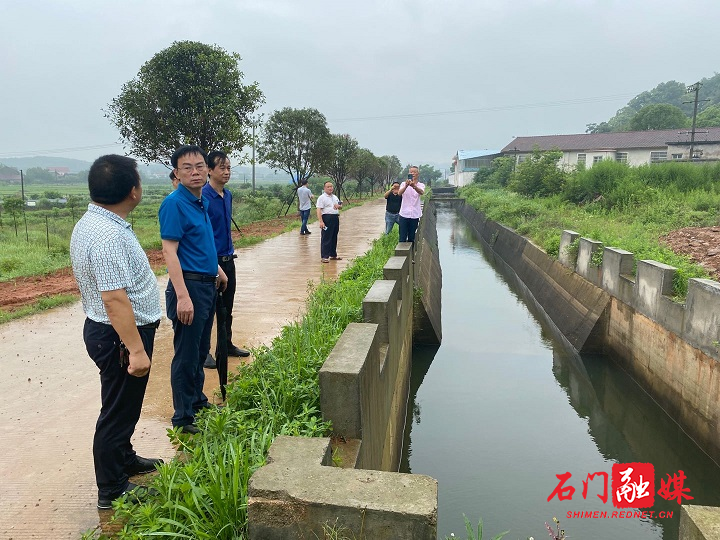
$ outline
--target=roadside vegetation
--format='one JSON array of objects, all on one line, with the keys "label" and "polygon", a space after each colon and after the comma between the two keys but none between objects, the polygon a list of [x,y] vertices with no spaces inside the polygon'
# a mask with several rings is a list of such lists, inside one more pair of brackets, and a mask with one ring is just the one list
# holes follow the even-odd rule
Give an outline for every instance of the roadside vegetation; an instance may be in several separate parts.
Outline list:
[{"label": "roadside vegetation", "polygon": [[[246,538],[247,518],[247,484],[252,473],[264,464],[269,447],[276,435],[327,436],[332,427],[322,420],[319,408],[318,370],[349,323],[362,321],[362,300],[374,281],[382,278],[382,268],[394,251],[399,236],[394,232],[375,241],[368,253],[357,259],[333,282],[325,282],[310,288],[306,315],[299,321],[286,326],[270,346],[254,350],[254,362],[241,368],[228,385],[227,407],[209,410],[197,420],[202,434],[190,437],[171,431],[171,438],[178,447],[178,455],[172,462],[162,465],[152,484],[160,496],[139,506],[128,501],[116,503],[115,521],[118,526],[114,538],[135,539],[157,536],[180,538],[234,539]],[[83,538],[107,538],[97,531],[89,531]]]},{"label": "roadside vegetation", "polygon": [[686,227],[717,226],[720,207],[720,164],[705,165],[670,162],[633,167],[612,161],[602,161],[587,169],[565,170],[557,165],[562,156],[560,151],[537,152],[515,167],[512,158],[497,158],[490,168],[479,170],[472,184],[460,189],[459,193],[468,203],[491,219],[511,227],[543,248],[550,255],[557,258],[561,232],[565,229],[573,230],[588,238],[602,242],[604,246],[620,248],[632,252],[637,260],[651,259],[676,267],[674,294],[679,300],[686,296],[688,278],[709,278],[708,272],[685,256],[677,254],[661,243],[660,237],[674,230]]},{"label": "roadside vegetation", "polygon": [[[85,211],[89,200],[86,186],[69,196],[67,203],[50,202],[47,198],[39,197],[39,208],[24,208],[19,197],[6,195],[0,207],[0,281],[6,281],[20,277],[42,275],[70,266],[69,243],[73,227]],[[277,226],[268,234],[262,234],[262,223],[284,216],[293,194],[293,186],[276,184],[262,187],[252,191],[247,184],[231,185],[230,189],[233,193],[233,218],[240,227],[253,223],[261,223],[253,229],[261,234],[241,236],[235,240],[235,247],[240,248],[258,243],[277,233]],[[157,213],[160,203],[170,191],[170,187],[145,184],[142,203],[127,217],[144,250],[161,249],[161,243]],[[346,209],[364,201],[370,194],[370,185],[348,180],[346,189],[351,199]],[[322,185],[326,178],[311,178],[310,186],[317,197],[322,191]],[[300,227],[299,217],[296,221],[290,218],[282,232]],[[297,213],[291,207],[287,216],[293,216]]]}]

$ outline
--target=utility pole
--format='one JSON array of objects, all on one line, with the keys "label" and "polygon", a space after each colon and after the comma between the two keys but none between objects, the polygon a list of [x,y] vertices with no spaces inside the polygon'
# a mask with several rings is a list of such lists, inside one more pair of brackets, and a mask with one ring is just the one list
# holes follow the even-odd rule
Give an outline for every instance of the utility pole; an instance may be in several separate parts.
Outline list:
[{"label": "utility pole", "polygon": [[[693,101],[682,102],[685,103],[694,103],[692,125],[691,132],[690,149],[689,159],[691,162],[694,158],[694,152],[696,128],[696,120],[699,98],[699,90],[702,85],[699,81],[693,85],[687,87],[687,93],[693,93],[694,91],[695,96]],[[706,99],[705,101],[710,101]]]},{"label": "utility pole", "polygon": [[252,130],[252,156],[251,160],[252,168],[252,190],[254,193],[256,188],[255,179],[255,138],[256,121],[254,118],[251,120]]},{"label": "utility pole", "polygon": [[21,195],[23,203],[23,208],[25,203],[24,186],[24,180],[23,171],[21,168],[20,172],[21,180]]}]

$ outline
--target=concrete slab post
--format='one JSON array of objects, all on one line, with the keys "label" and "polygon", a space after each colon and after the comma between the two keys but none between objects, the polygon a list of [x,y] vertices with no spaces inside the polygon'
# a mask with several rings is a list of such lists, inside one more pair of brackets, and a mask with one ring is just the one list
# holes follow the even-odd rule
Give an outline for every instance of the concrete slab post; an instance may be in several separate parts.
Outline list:
[{"label": "concrete slab post", "polygon": [[602,285],[609,293],[617,298],[625,300],[622,295],[623,289],[621,286],[621,276],[632,274],[634,262],[634,258],[633,253],[617,248],[608,247],[604,249],[602,268]]},{"label": "concrete slab post", "polygon": [[326,438],[308,438],[277,436],[269,451],[267,464],[256,471],[250,479],[248,493],[249,539],[254,540],[295,540],[324,537],[323,526],[334,527],[354,538],[371,538],[375,540],[435,540],[437,535],[437,481],[424,475],[404,474],[332,467],[330,458],[330,440]]},{"label": "concrete slab post", "polygon": [[711,354],[716,353],[720,345],[720,283],[712,280],[693,278],[689,280],[685,317],[683,328],[683,336],[690,342],[698,345],[702,349]]},{"label": "concrete slab post", "polygon": [[637,268],[635,308],[642,313],[653,320],[657,320],[660,303],[661,296],[671,296],[673,289],[673,278],[677,268],[651,260],[642,260],[638,262]]},{"label": "concrete slab post", "polygon": [[695,505],[682,505],[680,508],[680,521],[679,540],[720,540],[720,508],[714,507]]},{"label": "concrete slab post", "polygon": [[571,244],[577,240],[580,236],[580,234],[574,231],[568,230],[564,230],[561,235],[558,258],[559,262],[565,266],[574,270],[578,253],[572,253],[570,248]]},{"label": "concrete slab post", "polygon": [[602,251],[603,247],[602,243],[594,240],[580,237],[580,239],[576,266],[576,270],[578,274],[595,285],[600,287],[601,281],[601,265],[597,266],[593,263],[592,258],[595,253]]}]

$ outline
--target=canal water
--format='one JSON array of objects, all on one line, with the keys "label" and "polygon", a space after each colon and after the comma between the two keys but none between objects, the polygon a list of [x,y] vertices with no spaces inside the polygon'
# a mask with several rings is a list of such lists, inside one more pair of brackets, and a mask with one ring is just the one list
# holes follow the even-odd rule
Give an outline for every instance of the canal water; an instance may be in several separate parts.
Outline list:
[{"label": "canal water", "polygon": [[[549,538],[545,523],[556,516],[569,538],[576,540],[649,539],[677,540],[680,508],[676,499],[669,501],[657,494],[662,482],[683,472],[685,493],[693,497],[689,504],[720,506],[720,470],[632,379],[606,357],[577,355],[557,334],[519,282],[476,241],[468,224],[451,209],[440,206],[437,212],[438,243],[443,276],[442,299],[443,343],[438,347],[416,347],[413,356],[413,369],[401,471],[432,476],[439,481],[439,539],[454,533],[457,538],[466,538],[463,514],[475,525],[481,517],[485,525],[485,539],[509,529],[506,539]],[[624,509],[613,506],[612,465],[644,462],[654,467],[655,500],[652,517],[619,517]],[[572,474],[562,488],[574,487],[571,498],[549,498],[560,482],[556,475]],[[601,474],[590,480],[583,499],[583,481],[596,472],[608,473],[607,502],[603,504],[604,484]],[[576,512],[598,512],[598,518],[573,517]]]}]

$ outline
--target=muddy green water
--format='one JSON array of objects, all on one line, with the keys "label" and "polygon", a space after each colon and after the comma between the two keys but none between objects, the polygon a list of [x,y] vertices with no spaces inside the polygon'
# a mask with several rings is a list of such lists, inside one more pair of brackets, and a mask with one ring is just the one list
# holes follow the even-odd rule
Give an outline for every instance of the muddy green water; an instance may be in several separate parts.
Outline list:
[{"label": "muddy green water", "polygon": [[[639,539],[678,539],[679,507],[676,501],[667,501],[655,493],[654,518],[615,518],[611,488],[612,465],[616,463],[650,463],[654,465],[656,490],[668,475],[684,471],[691,504],[720,506],[720,470],[633,381],[607,357],[577,356],[561,340],[511,274],[482,249],[466,222],[450,208],[438,207],[438,239],[443,276],[442,303],[443,342],[440,347],[416,347],[413,357],[413,371],[401,471],[434,476],[439,482],[439,539],[454,533],[459,538],[466,538],[463,514],[476,524],[480,516],[485,522],[485,539],[509,529],[506,539],[550,538],[544,524],[556,516],[572,540]],[[556,475],[570,472],[573,476],[564,484],[576,488],[571,500],[547,499],[559,483]],[[590,482],[585,500],[582,481],[593,472],[608,472],[608,501],[602,502],[603,483],[600,477]],[[607,518],[568,518],[568,512],[607,512]],[[672,518],[657,518],[659,512],[672,512]]]}]

